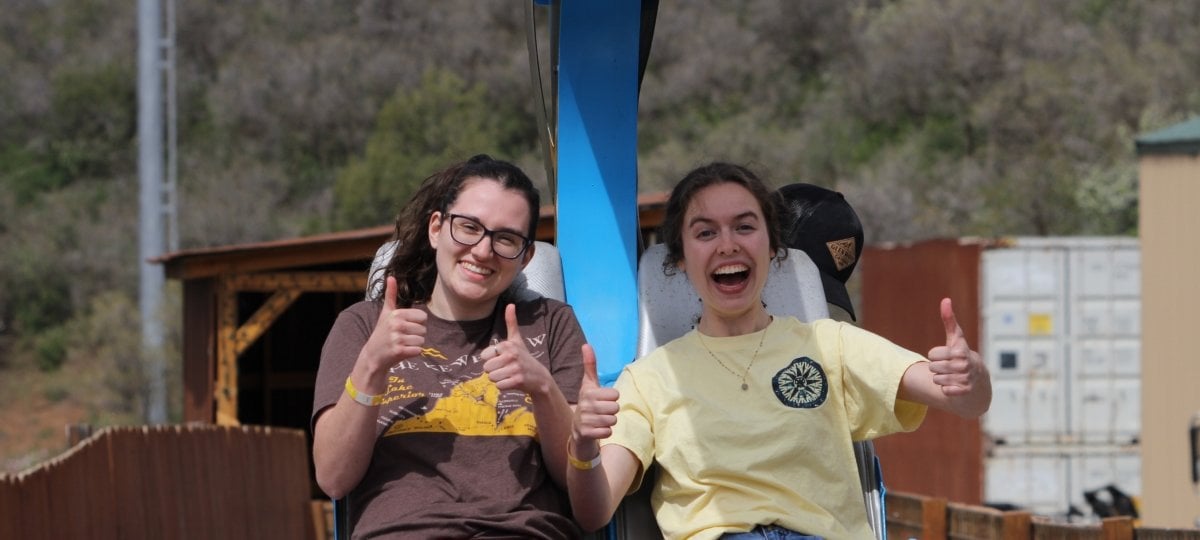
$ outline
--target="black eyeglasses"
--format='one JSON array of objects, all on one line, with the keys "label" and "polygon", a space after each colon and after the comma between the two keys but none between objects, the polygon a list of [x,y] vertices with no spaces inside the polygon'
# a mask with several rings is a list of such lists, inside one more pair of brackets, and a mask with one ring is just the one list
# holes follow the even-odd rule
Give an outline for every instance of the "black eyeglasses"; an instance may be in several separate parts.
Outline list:
[{"label": "black eyeglasses", "polygon": [[493,231],[484,226],[476,219],[461,215],[449,214],[450,222],[450,231],[452,239],[462,245],[471,246],[477,245],[486,235],[491,237],[491,249],[497,256],[508,259],[516,259],[520,257],[531,242],[528,238],[510,231]]}]

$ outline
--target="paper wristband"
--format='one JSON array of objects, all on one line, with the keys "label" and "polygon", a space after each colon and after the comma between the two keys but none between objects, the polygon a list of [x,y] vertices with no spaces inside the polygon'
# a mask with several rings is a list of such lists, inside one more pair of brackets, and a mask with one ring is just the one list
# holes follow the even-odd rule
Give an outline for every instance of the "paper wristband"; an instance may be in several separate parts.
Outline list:
[{"label": "paper wristband", "polygon": [[353,400],[365,406],[378,406],[382,404],[383,399],[383,395],[369,395],[361,393],[354,386],[350,377],[347,377],[345,387],[346,391]]},{"label": "paper wristband", "polygon": [[568,447],[567,454],[568,460],[571,466],[578,470],[590,470],[598,467],[601,463],[601,457],[599,452],[596,457],[589,461],[580,460],[574,457]]}]

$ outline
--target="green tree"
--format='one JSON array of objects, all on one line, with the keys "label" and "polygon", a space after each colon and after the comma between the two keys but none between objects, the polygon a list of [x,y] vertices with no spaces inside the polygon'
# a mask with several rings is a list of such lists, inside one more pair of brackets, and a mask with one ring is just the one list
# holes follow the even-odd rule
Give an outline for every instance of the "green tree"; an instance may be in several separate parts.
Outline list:
[{"label": "green tree", "polygon": [[52,113],[49,126],[48,150],[50,158],[61,175],[70,180],[82,177],[107,177],[123,171],[119,164],[124,164],[127,172],[133,162],[130,148],[134,141],[136,126],[136,111],[135,72],[127,65],[113,63],[106,65],[62,72],[53,80]]},{"label": "green tree", "polygon": [[334,222],[337,229],[380,225],[391,220],[425,177],[437,170],[478,153],[491,153],[500,158],[518,154],[524,140],[518,115],[489,100],[485,88],[479,85],[469,86],[461,79],[444,70],[429,70],[423,77],[419,86],[411,92],[400,90],[383,106],[367,145],[365,155],[351,162],[336,180]]}]

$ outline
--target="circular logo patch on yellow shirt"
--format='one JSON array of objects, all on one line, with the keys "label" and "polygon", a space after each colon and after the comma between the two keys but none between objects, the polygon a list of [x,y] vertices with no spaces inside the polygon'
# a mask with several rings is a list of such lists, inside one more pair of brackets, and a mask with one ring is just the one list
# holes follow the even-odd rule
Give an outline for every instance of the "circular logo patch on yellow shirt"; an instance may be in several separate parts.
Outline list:
[{"label": "circular logo patch on yellow shirt", "polygon": [[821,405],[826,399],[828,392],[828,381],[826,375],[820,365],[809,357],[801,357],[793,360],[790,364],[779,371],[772,379],[772,385],[777,398],[785,405],[795,408],[815,408]]}]

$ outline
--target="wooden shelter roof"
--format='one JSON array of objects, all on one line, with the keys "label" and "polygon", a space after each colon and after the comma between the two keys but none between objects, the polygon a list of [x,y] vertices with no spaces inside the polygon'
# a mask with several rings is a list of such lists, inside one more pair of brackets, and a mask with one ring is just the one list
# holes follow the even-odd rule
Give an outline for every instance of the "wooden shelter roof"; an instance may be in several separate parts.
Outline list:
[{"label": "wooden shelter roof", "polygon": [[[233,274],[298,268],[371,258],[381,244],[390,239],[394,229],[390,224],[376,227],[260,242],[189,249],[165,254],[152,260],[163,265],[167,278],[185,280]],[[638,196],[639,213],[643,229],[658,227],[662,219],[668,194],[663,192]],[[537,239],[548,241],[554,238],[555,212],[553,205],[541,208]]]}]

